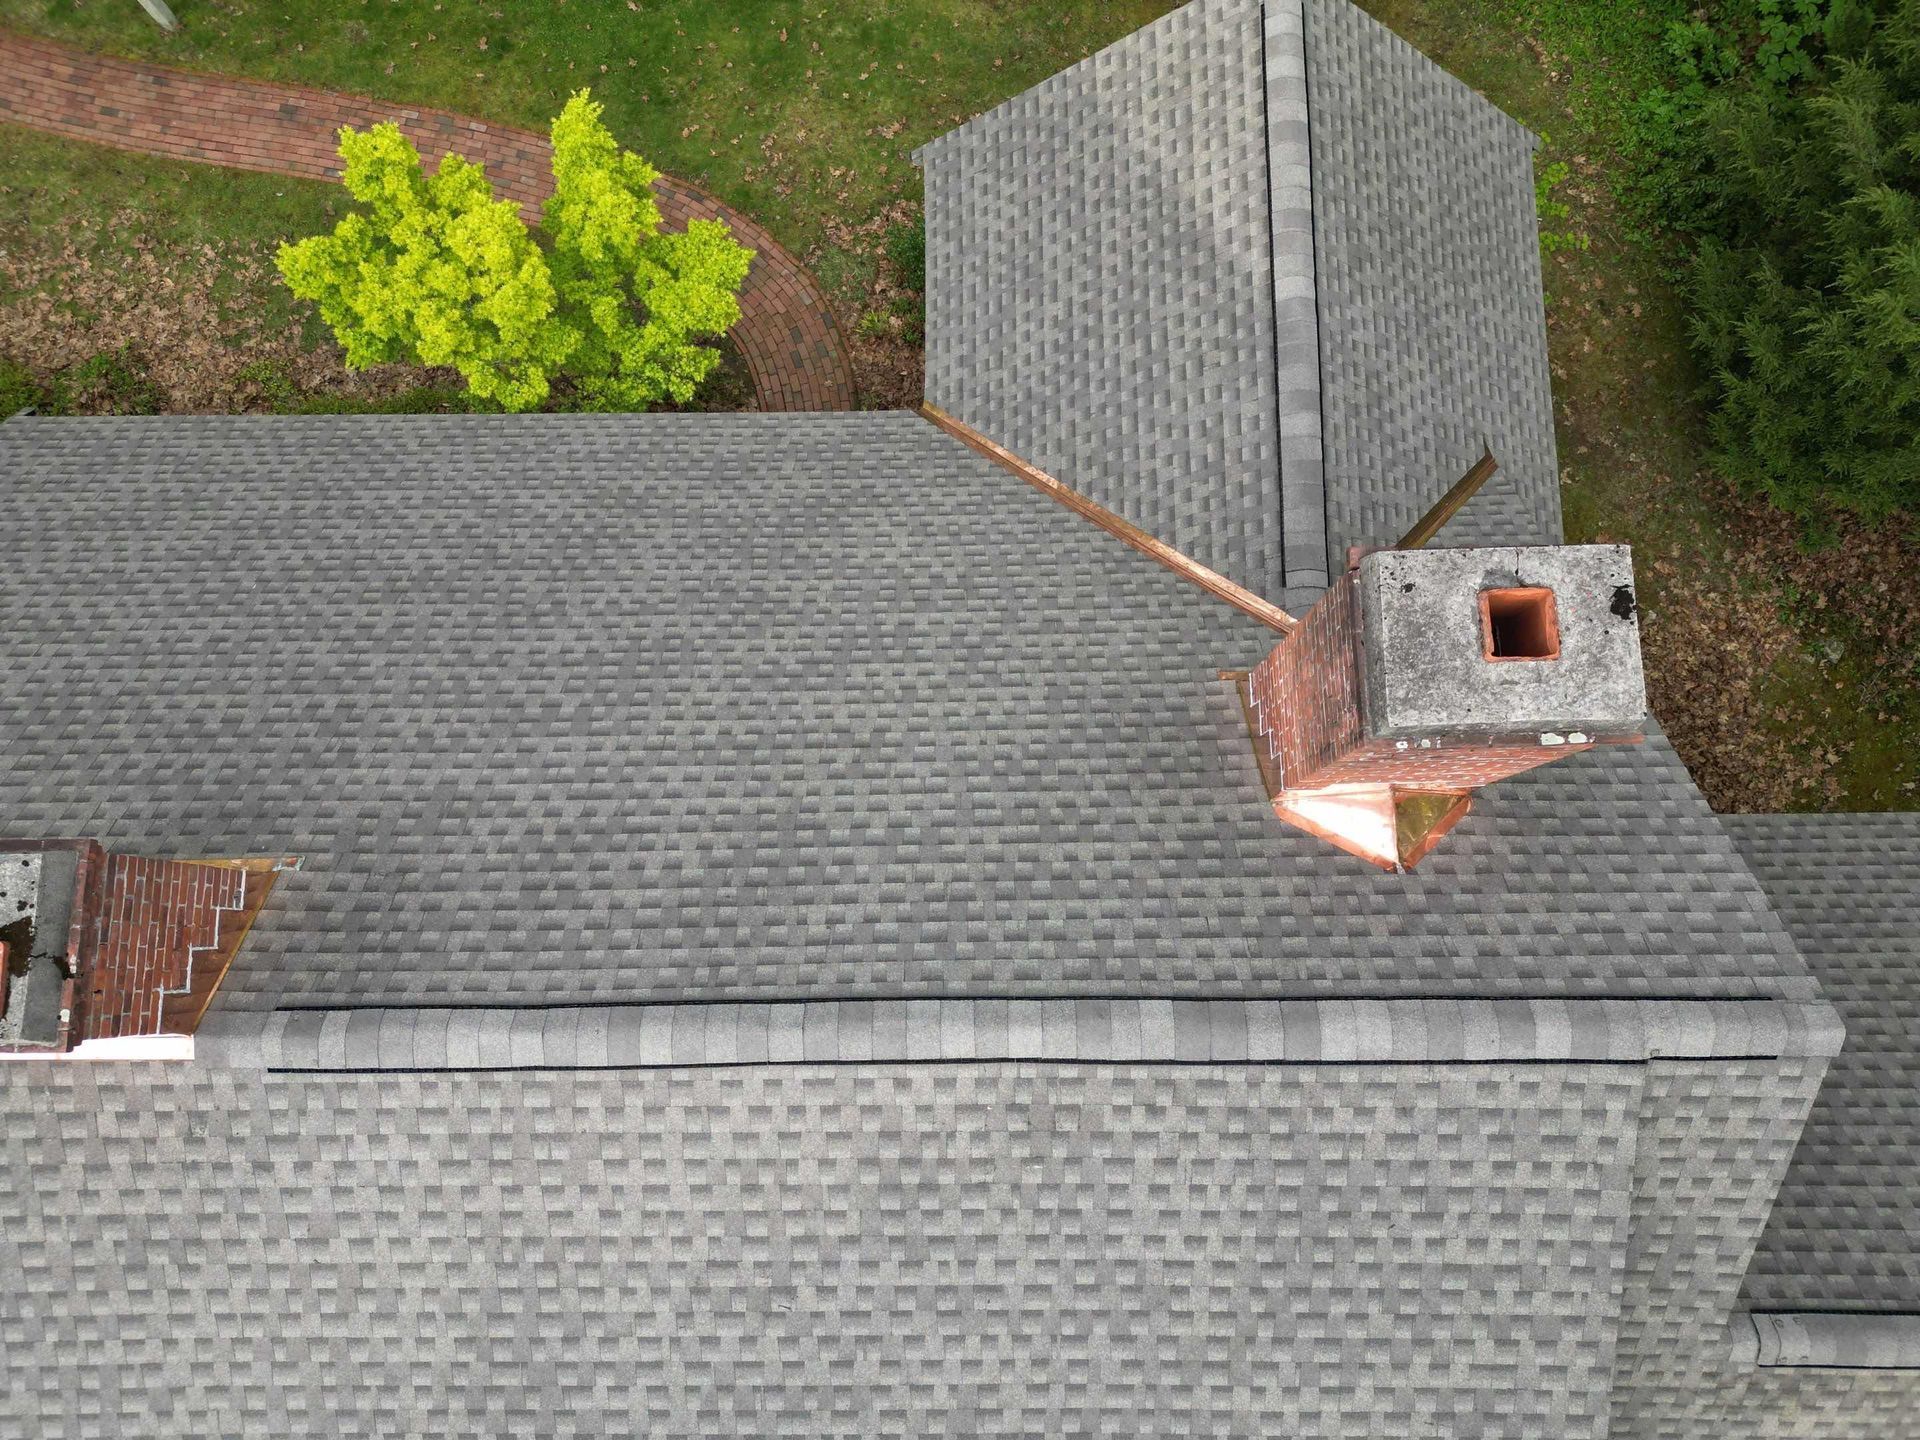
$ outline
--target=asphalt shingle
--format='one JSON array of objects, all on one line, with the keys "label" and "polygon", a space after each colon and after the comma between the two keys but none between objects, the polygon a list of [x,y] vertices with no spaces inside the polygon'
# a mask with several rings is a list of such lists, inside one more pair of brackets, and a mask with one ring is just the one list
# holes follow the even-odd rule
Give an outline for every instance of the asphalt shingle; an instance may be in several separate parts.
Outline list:
[{"label": "asphalt shingle", "polygon": [[1561,529],[1529,132],[1346,0],[1196,0],[916,151],[926,175],[928,230],[928,398],[1008,448],[1247,588],[1300,609],[1344,567],[1347,546],[1394,541],[1490,446],[1502,470],[1447,530],[1451,544],[1558,543]]},{"label": "asphalt shingle", "polygon": [[1256,593],[1278,599],[1283,581],[1272,262],[1261,11],[1246,0],[1196,0],[922,147],[928,229],[927,398],[1017,454]]},{"label": "asphalt shingle", "polygon": [[1348,0],[1306,0],[1307,36],[1329,548],[1336,575],[1346,546],[1394,542],[1490,446],[1502,469],[1444,532],[1448,544],[1558,544],[1562,536],[1533,177],[1534,136]]},{"label": "asphalt shingle", "polygon": [[1234,689],[1217,671],[1259,659],[1274,635],[1152,564],[911,414],[845,416],[402,417],[19,420],[0,428],[20,560],[0,571],[1,636],[0,815],[24,834],[94,834],[115,848],[183,855],[299,854],[226,980],[221,1006],[586,1003],[657,1000],[974,996],[1348,997],[1365,995],[1808,997],[1812,981],[1665,742],[1582,754],[1484,792],[1470,818],[1410,877],[1388,877],[1277,821],[1267,805]]},{"label": "asphalt shingle", "polygon": [[1640,1082],[1633,1067],[1533,1067],[1514,1074],[1359,1066],[1302,1071],[963,1064],[537,1076],[377,1076],[263,1080],[209,1067],[68,1066],[0,1071],[7,1116],[0,1412],[47,1440],[76,1436],[699,1436],[1426,1435],[1601,1437]]},{"label": "asphalt shingle", "polygon": [[1747,1278],[1747,1299],[1755,1309],[1920,1311],[1920,1118],[1914,1107],[1920,1092],[1920,813],[1895,814],[1727,816],[1723,821],[1848,1029],[1844,1048],[1828,1069]]}]

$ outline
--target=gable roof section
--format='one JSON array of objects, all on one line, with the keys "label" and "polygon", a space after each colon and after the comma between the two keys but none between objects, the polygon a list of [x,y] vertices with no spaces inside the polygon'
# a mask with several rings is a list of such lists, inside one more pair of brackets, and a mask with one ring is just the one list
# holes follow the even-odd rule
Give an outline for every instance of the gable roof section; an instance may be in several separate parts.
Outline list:
[{"label": "gable roof section", "polygon": [[1234,687],[1217,672],[1258,660],[1273,633],[1160,568],[912,414],[812,416],[365,417],[17,420],[0,427],[19,561],[0,572],[0,603],[17,622],[0,635],[0,814],[31,834],[92,833],[116,849],[163,854],[300,854],[305,865],[256,926],[216,1005],[566,1004],[660,1000],[973,996],[1578,996],[1811,997],[1811,982],[1762,897],[1664,741],[1580,755],[1488,791],[1448,846],[1409,877],[1383,877],[1272,819]]},{"label": "gable roof section", "polygon": [[1346,546],[1392,543],[1479,458],[1485,442],[1501,469],[1444,531],[1450,545],[1559,544],[1562,534],[1532,165],[1535,137],[1471,89],[1346,0],[1307,0],[1306,15],[1329,550],[1337,574]]},{"label": "gable roof section", "polygon": [[924,146],[914,156],[926,174],[928,240],[927,399],[1036,466],[1259,595],[1277,599],[1282,566],[1274,364],[1274,320],[1259,6],[1241,0],[1196,0]]},{"label": "gable roof section", "polygon": [[1491,445],[1502,471],[1447,531],[1450,543],[1557,543],[1561,537],[1529,133],[1345,0],[1197,0],[921,148],[928,212],[928,399],[997,442],[1247,588],[1300,610],[1344,567],[1347,545],[1392,542]]},{"label": "gable roof section", "polygon": [[1261,595],[1273,595],[1281,566],[1273,377],[1273,275],[1269,255],[1260,12],[1239,0],[1196,0],[925,146],[916,155],[927,180],[927,399],[1173,546]]},{"label": "gable roof section", "polygon": [[1723,821],[1847,1028],[1845,1047],[1830,1065],[1749,1272],[1746,1298],[1756,1310],[1920,1311],[1920,1145],[1913,1105],[1920,1088],[1920,813],[1726,816]]},{"label": "gable roof section", "polygon": [[871,1436],[1112,1434],[1602,1436],[1628,1214],[1640,1067],[1276,1068],[931,1065],[514,1075],[267,1077],[198,1065],[0,1070],[10,1129],[0,1256],[7,1264],[6,1407],[39,1437],[259,1433],[280,1436]]}]

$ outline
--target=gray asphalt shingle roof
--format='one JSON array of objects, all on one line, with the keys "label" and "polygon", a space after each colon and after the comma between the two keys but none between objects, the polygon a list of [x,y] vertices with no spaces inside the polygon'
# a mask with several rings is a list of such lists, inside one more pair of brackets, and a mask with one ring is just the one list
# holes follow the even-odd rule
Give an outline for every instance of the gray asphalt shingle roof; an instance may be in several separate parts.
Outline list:
[{"label": "gray asphalt shingle roof", "polygon": [[1242,0],[1196,0],[930,143],[916,154],[926,173],[928,241],[927,398],[996,441],[1256,593],[1277,597],[1282,563],[1274,361],[1274,314],[1259,8]]},{"label": "gray asphalt shingle roof", "polygon": [[[1855,1028],[1828,1077],[1747,1286],[1753,1304],[1915,1307],[1913,1145],[1890,1121],[1914,1088],[1916,827],[1873,817],[1715,820],[1663,737],[1577,756],[1497,786],[1413,876],[1385,876],[1274,820],[1230,682],[1276,638],[910,415],[19,420],[0,426],[11,547],[0,577],[0,828],[177,855],[304,854],[240,953],[191,1066],[1,1067],[10,1154],[0,1173],[0,1417],[47,1435],[1158,1434],[1580,1436],[1920,1433],[1907,1390],[1729,1368],[1723,1332],[1772,1183],[1837,1036],[1822,984]],[[1201,0],[928,148],[931,399],[1212,566],[1298,605],[1355,542],[1391,539],[1491,441],[1504,470],[1447,534],[1453,544],[1560,538],[1526,133],[1341,0]]]},{"label": "gray asphalt shingle roof", "polygon": [[1562,535],[1532,162],[1536,141],[1530,132],[1347,0],[1307,0],[1306,11],[1329,545],[1338,574],[1346,546],[1393,543],[1479,457],[1484,442],[1499,459],[1501,470],[1444,531],[1444,544],[1561,544]]},{"label": "gray asphalt shingle roof", "polygon": [[1302,608],[1345,564],[1346,546],[1393,541],[1491,445],[1503,469],[1449,529],[1450,543],[1558,543],[1560,518],[1529,132],[1345,0],[1197,0],[923,147],[929,238],[927,398],[1020,455],[1250,589]]},{"label": "gray asphalt shingle roof", "polygon": [[1217,670],[1258,661],[1275,637],[910,414],[786,416],[20,420],[0,428],[17,560],[1,572],[1,723],[0,808],[14,828],[169,854],[303,854],[308,868],[282,884],[223,990],[222,1005],[579,1002],[936,995],[1354,996],[1358,995],[1807,996],[1812,981],[1665,741],[1582,754],[1485,792],[1468,821],[1410,877],[1388,877],[1277,821],[1266,803],[1234,688]]},{"label": "gray asphalt shingle roof", "polygon": [[1914,1106],[1920,1091],[1920,813],[1727,816],[1723,821],[1847,1028],[1847,1043],[1828,1071],[1748,1276],[1747,1298],[1756,1309],[1920,1311],[1920,1138]]},{"label": "gray asphalt shingle roof", "polygon": [[1489,1070],[932,1066],[273,1079],[200,1064],[0,1069],[9,1130],[0,1257],[6,1278],[1,1413],[41,1440],[78,1436],[705,1436],[1420,1435],[1599,1437],[1605,1416],[1612,1308],[1594,1300],[1618,1289],[1640,1071],[1633,1067],[1532,1067],[1521,1085]]}]

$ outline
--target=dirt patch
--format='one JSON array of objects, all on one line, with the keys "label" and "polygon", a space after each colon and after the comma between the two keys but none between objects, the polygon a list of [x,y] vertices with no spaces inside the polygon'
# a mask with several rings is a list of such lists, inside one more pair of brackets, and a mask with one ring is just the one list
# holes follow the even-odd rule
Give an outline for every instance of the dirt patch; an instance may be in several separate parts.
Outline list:
[{"label": "dirt patch", "polygon": [[[1910,597],[1920,569],[1920,546],[1908,533],[1841,524],[1838,540],[1820,549],[1807,549],[1799,523],[1708,471],[1694,476],[1694,492],[1717,512],[1715,531],[1636,545],[1636,563],[1656,600],[1641,615],[1649,704],[1712,806],[1723,813],[1849,807],[1853,752],[1864,741],[1896,735],[1920,706],[1920,615]],[[1920,794],[1920,774],[1894,771],[1883,804]],[[1595,540],[1628,540],[1628,534],[1601,530]]]},{"label": "dirt patch", "polygon": [[858,226],[830,219],[826,226],[830,246],[850,258],[852,271],[865,277],[857,303],[840,302],[839,317],[851,349],[857,392],[864,408],[916,408],[924,397],[924,299],[919,290],[910,287],[887,252],[887,237],[895,228],[913,224],[921,215],[918,203],[899,200]]},{"label": "dirt patch", "polygon": [[1764,588],[1731,590],[1696,566],[1644,553],[1638,560],[1658,577],[1662,592],[1661,605],[1644,613],[1642,635],[1650,705],[1712,806],[1720,812],[1787,809],[1802,788],[1802,757],[1785,735],[1759,723],[1763,699],[1773,667],[1799,648],[1799,636],[1783,619],[1773,596]]},{"label": "dirt patch", "polygon": [[[1878,529],[1839,519],[1814,547],[1807,543],[1800,522],[1710,473],[1699,484],[1724,515],[1734,584],[1710,597],[1719,631],[1739,633],[1744,614],[1788,643],[1748,655],[1741,666],[1737,734],[1723,738],[1717,728],[1689,739],[1699,753],[1703,787],[1720,809],[1852,808],[1861,798],[1848,792],[1849,777],[1860,769],[1854,751],[1902,750],[1899,736],[1920,720],[1920,610],[1913,598],[1920,573],[1920,542],[1913,527],[1898,520]],[[1876,803],[1912,805],[1920,791],[1920,767],[1897,754],[1876,762],[1888,772]],[[1698,683],[1698,667],[1685,655],[1661,673],[1670,692]],[[1677,711],[1689,705],[1675,694],[1671,702]]]},{"label": "dirt patch", "polygon": [[1810,544],[1799,521],[1713,475],[1702,477],[1711,497],[1730,518],[1729,528],[1741,551],[1736,565],[1743,576],[1772,579],[1785,586],[1805,625],[1838,640],[1853,634],[1889,673],[1889,678],[1920,684],[1920,604],[1916,604],[1915,583],[1920,576],[1920,520],[1895,517],[1875,528],[1841,516]]}]

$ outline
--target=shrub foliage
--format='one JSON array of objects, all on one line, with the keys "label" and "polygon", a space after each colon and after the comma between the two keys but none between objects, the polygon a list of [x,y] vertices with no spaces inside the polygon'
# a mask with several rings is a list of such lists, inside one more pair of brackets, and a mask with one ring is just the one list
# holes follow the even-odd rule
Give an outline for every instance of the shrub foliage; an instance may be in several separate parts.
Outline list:
[{"label": "shrub foliage", "polygon": [[1862,7],[1835,4],[1826,33],[1826,67],[1816,84],[1728,86],[1717,92],[1703,110],[1715,212],[1694,256],[1688,281],[1693,341],[1710,375],[1712,437],[1721,469],[1809,518],[1836,505],[1876,519],[1896,510],[1920,511],[1920,0],[1897,0],[1876,17]]},{"label": "shrub foliage", "polygon": [[539,407],[563,378],[583,409],[632,409],[669,399],[685,404],[719,361],[718,352],[697,340],[726,331],[739,317],[738,292],[754,252],[736,243],[722,221],[695,220],[684,233],[664,234],[651,187],[659,172],[615,144],[587,90],[574,94],[552,125],[554,193],[544,206],[540,235],[530,231],[513,202],[496,199],[482,167],[450,154],[429,177],[415,149],[394,124],[340,132],[345,185],[366,210],[350,213],[331,233],[280,247],[278,266],[292,293],[314,302],[342,345],[350,369],[399,360],[456,368],[475,397],[515,412]]},{"label": "shrub foliage", "polygon": [[161,412],[167,398],[151,376],[147,356],[130,341],[113,349],[101,351],[78,363],[56,371],[44,380],[24,363],[0,355],[0,422],[28,406],[45,415],[153,415]]}]

